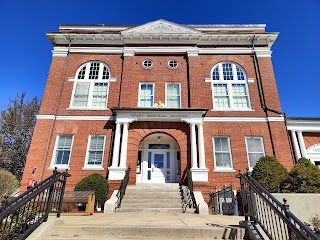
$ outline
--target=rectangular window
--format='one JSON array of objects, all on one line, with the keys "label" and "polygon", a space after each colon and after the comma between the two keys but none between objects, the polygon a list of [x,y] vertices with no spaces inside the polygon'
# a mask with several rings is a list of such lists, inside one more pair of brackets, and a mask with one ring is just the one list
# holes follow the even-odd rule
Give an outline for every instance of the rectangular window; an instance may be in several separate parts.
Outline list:
[{"label": "rectangular window", "polygon": [[89,140],[87,152],[87,161],[86,165],[90,167],[93,167],[102,166],[104,150],[105,140],[105,135],[90,135],[89,138]]},{"label": "rectangular window", "polygon": [[139,98],[139,107],[153,107],[154,105],[154,83],[140,83]]},{"label": "rectangular window", "polygon": [[90,83],[84,82],[80,83],[77,83],[76,85],[74,97],[73,106],[80,107],[85,107],[87,106],[89,93]]},{"label": "rectangular window", "polygon": [[73,135],[58,135],[57,138],[56,148],[55,150],[53,163],[54,167],[55,165],[62,166],[68,166],[69,164],[70,157],[71,153],[71,149],[73,140]]},{"label": "rectangular window", "polygon": [[231,169],[233,168],[232,163],[232,158],[231,154],[230,141],[229,137],[213,137],[214,159],[215,157],[215,167],[217,170],[222,169]]},{"label": "rectangular window", "polygon": [[107,99],[107,95],[108,83],[96,83],[95,82],[93,91],[92,106],[95,107],[105,107],[106,105]]},{"label": "rectangular window", "polygon": [[247,91],[246,86],[245,84],[232,84],[233,105],[235,107],[233,108],[237,108],[244,109],[249,108],[249,103]]},{"label": "rectangular window", "polygon": [[226,109],[230,108],[229,97],[227,86],[227,84],[213,84],[214,94],[214,107],[218,109]]},{"label": "rectangular window", "polygon": [[260,157],[265,156],[264,146],[262,137],[247,137],[245,138],[246,142],[247,152],[248,156],[249,168],[251,168],[252,169],[257,161],[258,161]]},{"label": "rectangular window", "polygon": [[175,108],[180,108],[181,106],[181,94],[180,83],[166,83],[166,99],[165,104],[166,102],[166,107]]}]

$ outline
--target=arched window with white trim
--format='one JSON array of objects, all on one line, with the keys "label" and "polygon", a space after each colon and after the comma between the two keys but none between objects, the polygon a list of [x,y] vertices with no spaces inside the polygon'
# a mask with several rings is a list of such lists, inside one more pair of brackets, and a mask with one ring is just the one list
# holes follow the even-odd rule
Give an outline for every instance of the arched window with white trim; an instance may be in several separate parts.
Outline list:
[{"label": "arched window with white trim", "polygon": [[212,87],[213,101],[214,110],[250,110],[251,108],[250,100],[247,82],[247,78],[244,69],[239,65],[235,63],[231,62],[221,62],[213,67],[211,74]]},{"label": "arched window with white trim", "polygon": [[75,108],[100,108],[104,109],[107,107],[108,91],[110,79],[110,70],[108,66],[104,63],[100,61],[90,61],[80,66],[76,74],[74,81],[74,85],[72,97],[70,107]]}]

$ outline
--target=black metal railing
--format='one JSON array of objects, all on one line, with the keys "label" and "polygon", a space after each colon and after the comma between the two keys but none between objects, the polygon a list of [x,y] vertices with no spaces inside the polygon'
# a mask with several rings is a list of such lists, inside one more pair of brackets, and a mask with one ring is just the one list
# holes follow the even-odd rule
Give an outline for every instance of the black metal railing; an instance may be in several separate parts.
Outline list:
[{"label": "black metal railing", "polygon": [[187,207],[192,208],[192,207],[196,209],[196,203],[193,190],[193,185],[192,174],[188,166],[186,166],[186,168],[183,174],[182,181],[183,183],[186,187],[186,191],[184,192],[181,185],[181,191],[183,203],[182,209],[183,207],[183,212],[185,212],[187,208]]},{"label": "black metal railing", "polygon": [[116,203],[116,207],[119,208],[121,204],[123,198],[125,194],[129,179],[129,175],[131,170],[130,164],[126,170],[125,175],[121,183],[120,188],[117,194],[117,197],[118,199]]},{"label": "black metal railing", "polygon": [[58,218],[60,215],[66,180],[69,175],[68,172],[59,172],[55,169],[52,175],[34,186],[15,198],[9,201],[7,197],[2,202],[0,209],[0,240],[22,239],[26,239],[42,222],[46,222],[48,218],[49,212],[56,212]]},{"label": "black metal railing", "polygon": [[233,215],[234,215],[235,199],[232,187],[232,185],[228,186],[225,185],[222,190],[216,190],[215,192],[211,192],[210,195],[209,206],[211,206],[212,212],[214,214]]},{"label": "black metal railing", "polygon": [[282,204],[251,176],[248,170],[244,175],[240,171],[237,176],[240,180],[241,189],[240,190],[245,218],[246,221],[250,220],[259,224],[267,236],[271,239],[281,240],[286,239],[290,240],[297,239],[303,239],[308,240],[319,239],[315,233],[313,232],[290,211],[286,199],[284,199],[284,203]]}]

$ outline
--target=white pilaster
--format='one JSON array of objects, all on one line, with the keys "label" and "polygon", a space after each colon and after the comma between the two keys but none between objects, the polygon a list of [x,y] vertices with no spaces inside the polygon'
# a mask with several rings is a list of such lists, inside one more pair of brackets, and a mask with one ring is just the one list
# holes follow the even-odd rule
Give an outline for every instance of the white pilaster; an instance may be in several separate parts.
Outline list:
[{"label": "white pilaster", "polygon": [[190,124],[190,131],[191,151],[191,169],[193,169],[198,168],[197,161],[197,152],[196,141],[196,137],[195,124],[196,123],[192,122]]},{"label": "white pilaster", "polygon": [[301,155],[299,145],[297,139],[296,132],[292,130],[291,131],[291,135],[293,143],[294,149],[294,151],[296,159],[297,160],[301,158]]},{"label": "white pilaster", "polygon": [[111,168],[117,168],[118,166],[119,155],[120,143],[120,138],[121,126],[121,122],[116,121],[116,127],[114,143],[113,151],[113,155]]},{"label": "white pilaster", "polygon": [[197,124],[198,128],[198,144],[199,160],[199,168],[203,169],[206,168],[205,163],[205,154],[204,143],[203,126],[203,122],[201,122]]},{"label": "white pilaster", "polygon": [[129,124],[128,122],[124,122],[123,125],[123,130],[122,137],[121,148],[120,163],[119,167],[122,168],[126,167],[127,150],[128,140],[128,128]]},{"label": "white pilaster", "polygon": [[298,138],[301,150],[302,156],[303,157],[308,158],[308,157],[304,141],[303,136],[301,131],[297,131]]}]

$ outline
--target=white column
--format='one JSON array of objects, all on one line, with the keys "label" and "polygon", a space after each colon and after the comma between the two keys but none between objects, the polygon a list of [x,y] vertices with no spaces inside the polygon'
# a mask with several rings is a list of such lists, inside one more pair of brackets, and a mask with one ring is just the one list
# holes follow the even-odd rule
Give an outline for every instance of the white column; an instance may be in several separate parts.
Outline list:
[{"label": "white column", "polygon": [[203,122],[201,122],[197,124],[198,128],[198,144],[199,160],[199,168],[203,169],[206,168],[205,163],[205,154],[204,143],[203,126]]},{"label": "white column", "polygon": [[304,141],[302,134],[302,133],[301,131],[297,131],[298,138],[301,150],[301,151],[303,157],[308,158],[308,157]]},{"label": "white column", "polygon": [[115,137],[114,141],[113,152],[112,163],[111,168],[117,168],[118,166],[119,153],[120,145],[120,136],[121,128],[121,124],[120,122],[116,122],[116,126]]},{"label": "white column", "polygon": [[195,123],[191,122],[190,125],[190,131],[191,151],[191,169],[198,168],[197,163],[197,151],[196,142],[196,138]]},{"label": "white column", "polygon": [[128,129],[129,123],[124,121],[123,126],[122,140],[121,147],[120,163],[119,167],[121,168],[125,168],[126,166],[127,151],[128,139]]},{"label": "white column", "polygon": [[297,139],[296,132],[292,130],[291,131],[291,136],[293,143],[294,151],[296,159],[297,160],[301,158],[301,155],[299,145]]}]

